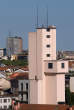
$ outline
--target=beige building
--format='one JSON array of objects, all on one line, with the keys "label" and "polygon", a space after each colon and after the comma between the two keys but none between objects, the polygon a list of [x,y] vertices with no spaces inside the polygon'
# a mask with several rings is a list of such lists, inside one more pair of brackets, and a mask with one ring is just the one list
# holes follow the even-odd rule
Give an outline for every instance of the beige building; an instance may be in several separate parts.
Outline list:
[{"label": "beige building", "polygon": [[65,102],[65,73],[69,72],[68,71],[68,62],[66,61],[60,60],[56,60],[56,26],[49,26],[48,28],[40,27],[42,28],[37,28],[37,31],[35,32],[30,32],[29,35],[29,71],[30,87],[30,104],[56,104],[60,102],[62,103]]}]

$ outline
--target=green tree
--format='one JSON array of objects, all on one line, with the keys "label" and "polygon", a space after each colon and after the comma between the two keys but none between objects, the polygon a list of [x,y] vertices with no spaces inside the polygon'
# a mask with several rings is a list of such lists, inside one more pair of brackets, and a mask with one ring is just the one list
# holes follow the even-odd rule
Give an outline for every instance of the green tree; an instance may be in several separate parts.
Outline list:
[{"label": "green tree", "polygon": [[65,93],[65,97],[66,103],[67,105],[71,105],[71,96],[70,89],[68,88],[66,88]]}]

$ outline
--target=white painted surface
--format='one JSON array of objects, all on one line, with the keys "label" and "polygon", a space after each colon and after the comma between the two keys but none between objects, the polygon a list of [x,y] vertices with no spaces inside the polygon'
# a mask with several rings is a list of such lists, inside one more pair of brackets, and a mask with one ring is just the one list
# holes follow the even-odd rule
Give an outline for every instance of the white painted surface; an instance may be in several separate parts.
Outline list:
[{"label": "white painted surface", "polygon": [[[12,99],[9,97],[0,97],[0,108],[4,109],[5,106],[8,110],[9,106],[11,106]],[[6,100],[6,102],[3,101]]]},{"label": "white painted surface", "polygon": [[73,92],[74,92],[74,77],[70,77],[70,91]]}]

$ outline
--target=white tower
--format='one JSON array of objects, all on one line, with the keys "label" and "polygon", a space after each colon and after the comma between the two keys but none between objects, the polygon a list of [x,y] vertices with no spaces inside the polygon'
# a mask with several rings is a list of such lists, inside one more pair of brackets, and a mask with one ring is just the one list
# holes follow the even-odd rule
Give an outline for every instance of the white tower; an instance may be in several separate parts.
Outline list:
[{"label": "white tower", "polygon": [[69,72],[68,71],[68,62],[66,61],[59,60],[58,62],[56,59],[56,27],[54,26],[49,26],[48,28],[40,27],[42,28],[37,28],[37,32],[30,32],[29,35],[29,71],[30,87],[30,103],[33,104],[57,104],[59,102],[65,102],[65,73]]}]

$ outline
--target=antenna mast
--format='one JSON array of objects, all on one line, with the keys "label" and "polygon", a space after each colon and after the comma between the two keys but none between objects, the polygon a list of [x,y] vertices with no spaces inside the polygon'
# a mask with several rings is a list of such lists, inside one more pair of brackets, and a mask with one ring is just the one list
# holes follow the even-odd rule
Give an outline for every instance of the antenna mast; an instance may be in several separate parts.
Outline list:
[{"label": "antenna mast", "polygon": [[11,31],[9,31],[8,34],[9,37],[11,37]]},{"label": "antenna mast", "polygon": [[37,26],[36,26],[38,29],[38,5],[37,8]]},{"label": "antenna mast", "polygon": [[47,29],[48,27],[48,5],[47,7],[47,14],[46,12],[47,16],[47,24],[46,22],[47,25]]}]

